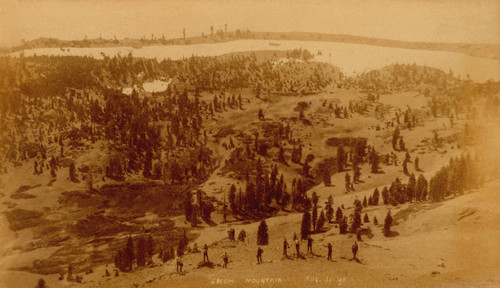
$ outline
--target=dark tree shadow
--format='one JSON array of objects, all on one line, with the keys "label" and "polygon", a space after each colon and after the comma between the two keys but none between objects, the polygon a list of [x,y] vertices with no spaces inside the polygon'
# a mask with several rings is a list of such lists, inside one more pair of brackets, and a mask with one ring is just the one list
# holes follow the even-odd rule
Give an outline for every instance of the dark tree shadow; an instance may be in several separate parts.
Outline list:
[{"label": "dark tree shadow", "polygon": [[354,261],[360,264],[364,264],[361,262],[362,261],[357,258],[352,258],[348,261]]},{"label": "dark tree shadow", "polygon": [[389,231],[388,233],[384,233],[384,236],[388,238],[391,238],[396,237],[400,235],[401,234],[395,231]]},{"label": "dark tree shadow", "polygon": [[210,268],[214,268],[215,266],[215,264],[209,261],[200,261],[198,265],[198,269],[205,267]]},{"label": "dark tree shadow", "polygon": [[297,254],[299,255],[296,254],[296,258],[304,260],[307,258],[301,253]]}]

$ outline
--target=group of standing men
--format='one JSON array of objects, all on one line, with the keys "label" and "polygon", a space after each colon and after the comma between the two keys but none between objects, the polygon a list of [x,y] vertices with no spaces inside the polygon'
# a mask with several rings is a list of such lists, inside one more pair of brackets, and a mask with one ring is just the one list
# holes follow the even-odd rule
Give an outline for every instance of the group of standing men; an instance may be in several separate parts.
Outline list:
[{"label": "group of standing men", "polygon": [[[299,258],[301,254],[300,253],[300,241],[295,236],[294,241],[294,242],[296,250],[296,257]],[[313,242],[314,241],[311,236],[308,236],[307,241],[307,252],[313,254],[312,248]],[[290,246],[286,239],[287,238],[284,238],[283,245],[283,255],[288,258],[288,248],[290,248]],[[331,243],[326,244],[328,245],[322,245],[328,248],[327,256],[327,260],[332,260],[332,253],[333,247]],[[357,260],[358,245],[356,241],[355,241],[352,246],[353,259]]]},{"label": "group of standing men", "polygon": [[[296,250],[296,257],[298,258],[301,256],[300,251],[300,242],[297,237],[294,237],[294,242]],[[308,236],[307,241],[307,252],[313,254],[312,247],[314,241],[311,236]],[[327,247],[327,260],[332,260],[332,253],[333,247],[331,243],[327,243],[329,244],[323,246]],[[283,243],[283,255],[288,258],[288,249],[290,246],[285,237]],[[209,262],[208,250],[208,246],[209,245],[205,244],[203,250],[203,262]],[[257,250],[257,264],[263,263],[262,257],[263,249],[259,246]],[[182,269],[183,265],[181,257],[178,256],[176,259],[177,265],[177,272],[182,273]],[[357,260],[358,245],[355,241],[352,246],[353,259]],[[228,263],[229,259],[227,252],[222,255],[223,263],[223,268],[227,268]]]}]

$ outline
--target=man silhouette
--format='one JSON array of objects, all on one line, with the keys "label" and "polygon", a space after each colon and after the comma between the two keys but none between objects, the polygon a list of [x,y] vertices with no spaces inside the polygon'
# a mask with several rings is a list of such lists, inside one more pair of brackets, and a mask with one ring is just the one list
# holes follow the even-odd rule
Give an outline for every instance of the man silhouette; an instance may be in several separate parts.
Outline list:
[{"label": "man silhouette", "polygon": [[204,260],[205,262],[209,262],[208,251],[208,247],[206,243],[204,246],[204,255],[203,253]]},{"label": "man silhouette", "polygon": [[300,243],[298,239],[295,239],[295,243],[297,258],[300,256]]},{"label": "man silhouette", "polygon": [[310,235],[309,237],[308,235],[307,242],[308,243],[307,246],[308,244],[307,248],[308,250],[306,251],[312,254],[313,253],[312,251],[312,246],[313,240]]},{"label": "man silhouette", "polygon": [[332,260],[332,244],[330,243],[329,242],[327,246],[326,246],[328,249],[327,260]]},{"label": "man silhouette", "polygon": [[262,263],[262,256],[263,250],[259,247],[258,246],[257,254],[257,258],[258,264]]},{"label": "man silhouette", "polygon": [[353,245],[352,246],[353,259],[357,259],[358,245],[356,241],[355,241]]}]

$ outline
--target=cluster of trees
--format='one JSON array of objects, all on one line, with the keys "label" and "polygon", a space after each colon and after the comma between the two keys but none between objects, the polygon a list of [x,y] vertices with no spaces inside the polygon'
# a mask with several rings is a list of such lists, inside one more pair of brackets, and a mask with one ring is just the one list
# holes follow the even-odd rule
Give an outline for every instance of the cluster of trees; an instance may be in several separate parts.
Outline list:
[{"label": "cluster of trees", "polygon": [[371,194],[367,200],[366,195],[363,199],[363,201],[362,203],[364,207],[371,206],[377,206],[380,202],[380,194],[378,187],[373,190],[375,191]]},{"label": "cluster of trees", "polygon": [[137,267],[144,267],[148,263],[152,261],[152,257],[154,253],[155,244],[151,235],[146,238],[141,235],[137,240],[136,249],[134,249],[134,241],[130,235],[128,239],[125,248],[121,250],[119,250],[114,259],[114,263],[117,268],[121,271],[132,271],[134,262],[137,264]]},{"label": "cluster of trees", "polygon": [[[101,125],[105,139],[111,142],[124,161],[110,160],[107,170],[107,176],[114,178],[121,178],[124,172],[132,172],[141,170],[144,177],[154,179],[170,179],[172,183],[180,183],[195,179],[204,179],[211,168],[211,151],[203,145],[202,124],[203,115],[206,114],[206,103],[201,103],[197,97],[190,98],[187,92],[171,94],[167,92],[162,98],[154,97],[150,100],[147,96],[141,100],[135,91],[129,96],[108,91],[105,95],[105,104],[102,110],[99,105],[94,105],[91,114],[96,123]],[[175,157],[175,152],[181,149],[188,149],[192,157]],[[161,154],[167,154],[166,159]]]},{"label": "cluster of trees", "polygon": [[443,89],[452,85],[456,79],[454,79],[453,74],[443,72],[442,70],[425,66],[419,66],[415,64],[394,64],[378,70],[374,70],[362,74],[358,77],[350,80],[351,84],[367,90],[375,90],[404,89],[413,88],[421,86],[429,86]]},{"label": "cluster of trees", "polygon": [[310,211],[310,206],[305,209],[302,220],[301,225],[301,238],[306,239],[310,234],[314,233],[318,233],[322,231],[325,224],[327,220],[330,222],[333,217],[333,199],[331,196],[325,204],[327,212],[328,220],[323,210],[322,209],[318,217],[318,204],[319,198],[314,191],[310,199],[306,199],[312,204],[312,215]]},{"label": "cluster of trees", "polygon": [[[339,106],[336,102],[334,106],[331,102],[328,106],[327,106],[327,102],[325,99],[322,104],[323,107],[327,107],[330,109],[334,111],[333,112],[336,118],[343,118],[345,119],[349,118],[349,113],[346,106]],[[353,112],[352,107],[353,109],[352,102],[349,103],[351,103],[350,110],[351,114]]]},{"label": "cluster of trees", "polygon": [[294,49],[291,51],[287,51],[286,56],[287,54],[287,58],[297,59],[305,61],[307,61],[315,57],[314,56],[312,53],[305,49],[300,48],[298,49]]},{"label": "cluster of trees", "polygon": [[392,138],[392,146],[394,150],[399,151],[406,151],[406,148],[405,143],[402,136],[401,135],[399,127],[396,127],[393,133]]},{"label": "cluster of trees", "polygon": [[[202,90],[251,87],[261,85],[263,93],[283,93],[290,89],[310,93],[328,85],[330,79],[328,75],[333,67],[324,64],[299,62],[282,66],[273,64],[272,58],[261,62],[254,53],[249,55],[242,54],[220,57],[193,57],[177,61],[135,58],[131,55],[108,57],[99,60],[89,57],[67,57],[41,56],[14,58],[1,56],[0,83],[4,84],[0,90],[0,122],[8,115],[20,117],[21,123],[31,117],[37,125],[48,122],[44,114],[52,109],[67,112],[58,114],[53,124],[59,134],[69,128],[76,130],[75,136],[83,136],[94,141],[103,136],[121,153],[125,154],[130,164],[127,168],[109,164],[109,176],[121,179],[120,172],[131,170],[143,170],[146,177],[159,177],[148,159],[158,157],[157,146],[191,146],[206,142],[198,137],[202,130],[202,118],[228,108],[242,108],[242,96],[214,96],[214,102],[199,101],[198,93]],[[196,91],[194,99],[188,99],[187,91],[180,93],[174,85],[169,85],[169,89],[150,98],[142,98],[134,91],[129,97],[107,87],[119,88],[163,77],[174,78],[173,82]],[[25,143],[9,133],[4,133],[0,144],[9,145],[4,151],[19,151]],[[301,57],[308,57],[306,51],[300,51]],[[22,124],[15,129],[28,130]],[[80,121],[81,126],[71,125]],[[156,172],[164,170],[160,166]],[[302,78],[304,73],[311,75]]]},{"label": "cluster of trees", "polygon": [[[247,216],[257,215],[261,212],[271,212],[272,210],[280,208],[284,210],[291,200],[290,195],[287,191],[287,186],[284,180],[283,174],[280,175],[277,165],[272,166],[269,173],[263,166],[263,162],[259,158],[255,163],[255,175],[253,179],[249,178],[251,174],[247,173],[246,180],[246,184],[244,198],[240,188],[238,197],[234,197],[235,199],[231,205],[235,207],[233,214],[240,215],[249,215]],[[231,188],[235,195],[235,188]],[[230,195],[230,202],[233,197]]]},{"label": "cluster of trees", "polygon": [[196,192],[196,204],[193,204],[193,195],[191,191],[186,191],[184,203],[185,219],[190,222],[194,225],[200,224],[199,216],[200,217],[207,222],[211,222],[211,213],[216,210],[212,203],[213,199],[207,198],[204,199],[202,190],[198,189]]},{"label": "cluster of trees", "polygon": [[[343,207],[339,206],[336,211],[333,207],[333,197],[330,195],[325,204],[325,209],[320,211],[318,216],[318,202],[319,198],[314,191],[310,199],[308,197],[307,202],[311,204],[304,209],[301,224],[301,238],[306,239],[310,234],[322,232],[325,224],[328,223],[338,223],[340,234],[352,233],[356,234],[362,225],[361,215],[362,213],[362,205],[360,201],[356,199],[354,203],[354,212],[349,216],[349,221],[346,214],[344,216]],[[365,222],[369,222],[366,219],[367,215],[365,215]],[[350,226],[347,222],[350,221]]]},{"label": "cluster of trees", "polygon": [[369,110],[369,108],[372,104],[372,101],[363,99],[351,99],[353,100],[349,100],[349,106],[348,104],[349,110],[350,114],[357,113],[361,115],[365,115]]},{"label": "cluster of trees", "polygon": [[[384,187],[381,193],[382,195],[383,202],[385,205],[389,204],[395,206],[399,204],[403,204],[407,202],[416,202],[423,201],[427,200],[428,194],[428,183],[423,174],[419,175],[418,180],[417,180],[413,173],[409,178],[406,184],[402,183],[398,176],[395,180],[394,180],[389,188]],[[375,192],[379,192],[377,188],[372,197],[372,202],[375,197]]]},{"label": "cluster of trees", "polygon": [[454,158],[451,158],[449,164],[441,168],[431,179],[429,185],[429,195],[431,200],[436,201],[440,201],[451,194],[455,195],[462,194],[466,191],[480,187],[484,181],[484,178],[479,169],[479,158],[473,159],[469,154]]}]

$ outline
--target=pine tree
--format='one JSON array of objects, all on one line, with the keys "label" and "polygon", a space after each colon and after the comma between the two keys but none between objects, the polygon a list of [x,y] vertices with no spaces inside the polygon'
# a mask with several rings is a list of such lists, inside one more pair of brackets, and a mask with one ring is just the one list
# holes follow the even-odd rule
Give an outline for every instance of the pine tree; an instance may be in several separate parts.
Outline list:
[{"label": "pine tree", "polygon": [[392,218],[390,210],[389,210],[385,219],[384,224],[384,234],[387,238],[391,233],[391,228],[393,219]]},{"label": "pine tree", "polygon": [[240,186],[239,189],[237,207],[237,211],[239,211],[239,213],[243,213],[243,207],[244,205],[242,195],[242,191]]},{"label": "pine tree", "polygon": [[312,219],[312,228],[315,232],[316,228],[316,227],[318,216],[317,206],[315,205],[313,206]]},{"label": "pine tree", "polygon": [[192,199],[191,192],[189,191],[186,192],[185,205],[185,217],[186,221],[191,221],[192,219],[193,210],[192,201],[191,203]]},{"label": "pine tree", "polygon": [[397,147],[397,140],[399,139],[400,133],[399,129],[400,128],[396,127],[393,133],[392,139],[392,143],[393,149],[397,151],[398,150]]},{"label": "pine tree", "polygon": [[346,173],[345,178],[345,187],[347,192],[349,192],[351,188],[350,177],[349,173]]},{"label": "pine tree", "polygon": [[197,189],[196,194],[197,204],[198,202],[199,208],[198,206],[199,210],[199,214],[202,215],[203,215],[203,204],[202,195],[202,191],[201,189]]},{"label": "pine tree", "polygon": [[353,181],[354,183],[358,183],[360,179],[361,174],[361,170],[359,166],[359,163],[356,156],[355,159],[353,162],[352,168],[353,170]]},{"label": "pine tree", "polygon": [[361,201],[360,202],[357,198],[354,202],[354,212],[352,216],[352,221],[350,231],[352,233],[357,233],[358,229],[360,228],[362,224],[361,219],[362,206]]},{"label": "pine tree", "polygon": [[233,214],[233,215],[237,215],[238,213],[236,201],[236,188],[234,184],[232,184],[230,188],[229,195],[229,201],[231,210]]},{"label": "pine tree", "polygon": [[337,150],[337,172],[339,173],[343,171],[345,162],[346,161],[345,157],[345,153],[343,147],[341,146],[339,146]]},{"label": "pine tree", "polygon": [[429,186],[429,195],[431,199],[435,202],[440,201],[446,196],[448,195],[448,187],[447,183],[448,183],[449,172],[447,167],[443,167],[442,169],[437,172],[435,176],[431,178]]},{"label": "pine tree", "polygon": [[421,173],[420,175],[417,182],[416,189],[416,200],[418,201],[422,201],[426,200],[427,196],[428,185],[427,181],[423,175]]},{"label": "pine tree", "polygon": [[347,222],[347,218],[344,216],[339,225],[339,233],[342,234],[346,234],[347,232],[348,225]]},{"label": "pine tree", "polygon": [[248,212],[252,212],[256,206],[256,198],[254,184],[252,183],[247,182],[246,186],[245,201],[246,206],[245,209]]},{"label": "pine tree", "polygon": [[311,227],[311,215],[309,212],[305,212],[303,215],[301,226],[301,239],[308,239],[306,238],[310,235]]},{"label": "pine tree", "polygon": [[244,242],[246,237],[246,232],[243,228],[238,235],[238,240]]},{"label": "pine tree", "polygon": [[148,235],[147,241],[146,244],[147,259],[151,260],[154,254],[154,245],[155,247],[154,241],[151,235]]},{"label": "pine tree", "polygon": [[188,244],[188,239],[186,233],[186,232],[184,229],[184,234],[182,238],[179,241],[177,252],[177,255],[180,256],[184,255],[184,253],[185,249]]},{"label": "pine tree", "polygon": [[407,161],[406,158],[403,162],[402,167],[403,165],[403,170],[404,174],[408,176],[409,174],[409,172],[407,166]]},{"label": "pine tree", "polygon": [[375,215],[373,221],[374,225],[378,225],[378,220],[376,216]]},{"label": "pine tree", "polygon": [[323,170],[323,181],[325,186],[331,186],[331,175],[329,169],[325,168]]},{"label": "pine tree", "polygon": [[137,243],[137,264],[140,268],[141,267],[145,266],[146,262],[146,243],[143,237],[141,236],[140,236]]},{"label": "pine tree", "polygon": [[76,172],[75,164],[73,161],[70,165],[69,169],[69,173],[70,179],[72,182],[78,183],[79,181],[77,177]]},{"label": "pine tree", "polygon": [[363,199],[363,203],[362,201],[363,207],[365,207],[366,209],[367,205],[367,201],[366,194]]},{"label": "pine tree", "polygon": [[326,219],[325,220],[325,215],[323,211],[324,210],[321,210],[320,215],[317,222],[315,231],[318,232],[320,232],[322,230]]},{"label": "pine tree", "polygon": [[409,201],[414,201],[416,198],[416,180],[414,174],[411,174],[406,188],[406,195],[407,195],[406,199]]},{"label": "pine tree", "polygon": [[54,158],[52,157],[50,161],[50,170],[51,176],[52,178],[56,178],[57,176],[56,171],[57,167],[56,169],[56,163]]},{"label": "pine tree", "polygon": [[372,205],[377,206],[379,203],[380,194],[378,188],[375,188],[373,195]]},{"label": "pine tree", "polygon": [[370,222],[369,218],[367,213],[366,212],[363,220],[365,224],[366,223]]},{"label": "pine tree", "polygon": [[327,200],[325,207],[327,212],[326,213],[326,218],[330,224],[332,222],[333,214],[334,214],[333,203],[333,198],[331,194],[328,198],[328,202]]},{"label": "pine tree", "polygon": [[337,223],[341,223],[341,221],[342,221],[344,217],[343,216],[343,212],[341,208],[339,206],[336,211],[335,222]]},{"label": "pine tree", "polygon": [[127,271],[131,271],[133,262],[135,259],[134,247],[133,243],[132,238],[133,237],[129,236],[126,246],[124,254],[125,259],[124,263],[124,267],[126,267]]},{"label": "pine tree", "polygon": [[371,167],[371,173],[378,173],[379,169],[379,166],[380,158],[375,151],[376,150],[372,150],[372,151],[369,158]]},{"label": "pine tree", "polygon": [[257,245],[267,245],[269,240],[268,237],[268,228],[266,223],[263,219],[263,221],[261,221],[259,226],[258,229],[257,241]]},{"label": "pine tree", "polygon": [[406,151],[405,155],[405,159],[407,162],[408,163],[412,163],[411,158],[409,151]]},{"label": "pine tree", "polygon": [[278,158],[278,162],[285,164],[287,164],[286,159],[285,161],[284,149],[282,145],[280,145],[279,149]]},{"label": "pine tree", "polygon": [[313,206],[317,206],[319,199],[319,197],[315,191],[312,194],[311,199]]},{"label": "pine tree", "polygon": [[282,197],[281,202],[282,210],[285,210],[285,207],[289,204],[291,196],[290,195],[290,194],[285,191]]},{"label": "pine tree", "polygon": [[206,222],[210,222],[211,220],[211,214],[214,210],[214,209],[213,205],[209,202],[202,202],[202,209],[203,207],[202,213],[202,217]]},{"label": "pine tree", "polygon": [[152,149],[150,148],[148,148],[145,158],[144,163],[143,176],[147,178],[151,178],[152,174],[151,175],[152,169]]},{"label": "pine tree", "polygon": [[382,191],[383,204],[385,205],[389,204],[389,192],[387,188],[388,187],[384,187]]},{"label": "pine tree", "polygon": [[258,116],[259,120],[264,120],[265,119],[264,114],[262,109],[259,109]]},{"label": "pine tree", "polygon": [[414,161],[414,167],[415,171],[420,172],[421,172],[419,165],[419,160],[418,156],[417,156]]},{"label": "pine tree", "polygon": [[401,151],[405,151],[406,150],[405,143],[402,136],[400,137],[399,146]]},{"label": "pine tree", "polygon": [[[274,186],[275,193],[274,194],[276,200],[276,204],[277,202],[279,204],[282,199],[284,193],[286,193],[286,183],[285,183],[283,174],[281,174],[280,178]],[[276,170],[277,171],[277,166],[275,166]],[[277,174],[277,172],[275,173]]]},{"label": "pine tree", "polygon": [[36,288],[45,288],[47,287],[46,284],[45,280],[41,278],[40,278],[37,284]]}]

